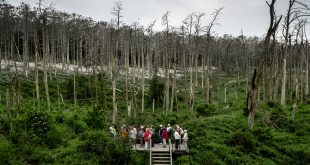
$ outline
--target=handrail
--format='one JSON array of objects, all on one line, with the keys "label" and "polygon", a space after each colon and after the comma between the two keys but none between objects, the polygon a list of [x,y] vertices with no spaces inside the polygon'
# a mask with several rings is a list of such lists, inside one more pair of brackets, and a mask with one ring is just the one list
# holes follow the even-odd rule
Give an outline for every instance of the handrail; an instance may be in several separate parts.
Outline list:
[{"label": "handrail", "polygon": [[170,165],[172,165],[172,152],[171,139],[169,138],[168,142],[169,140],[169,145],[170,159]]},{"label": "handrail", "polygon": [[136,145],[137,143],[137,136],[134,140],[134,146],[135,152],[137,149]]},{"label": "handrail", "polygon": [[152,165],[152,138],[150,138],[149,145],[150,159],[150,165]]}]

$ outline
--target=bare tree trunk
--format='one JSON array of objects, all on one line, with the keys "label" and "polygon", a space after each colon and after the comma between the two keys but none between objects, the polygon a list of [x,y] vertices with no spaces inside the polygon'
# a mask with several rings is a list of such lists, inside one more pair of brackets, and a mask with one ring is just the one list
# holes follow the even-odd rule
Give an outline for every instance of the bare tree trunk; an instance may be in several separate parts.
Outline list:
[{"label": "bare tree trunk", "polygon": [[6,108],[9,125],[10,129],[10,132],[13,128],[12,116],[10,106],[11,108],[10,102],[10,98],[9,89],[7,89],[6,92]]},{"label": "bare tree trunk", "polygon": [[289,5],[285,19],[284,26],[284,46],[283,59],[282,72],[282,76],[281,95],[281,105],[284,106],[286,102],[286,89],[287,73],[287,59],[289,56],[289,45],[288,45],[290,42],[290,34],[289,36],[290,28],[291,24],[295,16],[294,17],[293,9],[294,11],[293,7],[296,1],[297,0],[289,0]]},{"label": "bare tree trunk", "polygon": [[190,106],[189,104],[190,108],[190,112],[191,110],[193,113],[194,107],[194,91],[193,82],[194,84],[193,79],[193,64],[192,66],[193,62],[193,56],[191,52],[191,49],[190,52],[190,59],[191,57],[190,64]]},{"label": "bare tree trunk", "polygon": [[166,24],[165,35],[165,57],[163,61],[163,67],[165,71],[165,94],[164,101],[165,99],[164,110],[166,116],[169,110],[170,102],[170,67],[170,60],[168,51],[169,45],[169,19],[168,21],[169,12],[166,12],[162,18],[162,21],[165,26]]},{"label": "bare tree trunk", "polygon": [[276,31],[280,21],[281,21],[282,17],[282,15],[279,20],[276,21],[275,18],[274,3],[275,5],[276,0],[272,0],[271,4],[267,3],[269,7],[270,15],[270,23],[267,34],[266,35],[263,44],[263,50],[260,56],[256,67],[254,71],[252,82],[248,89],[247,100],[248,120],[248,126],[251,130],[253,128],[254,124],[255,113],[258,105],[258,94],[260,82],[263,75],[263,68],[265,64],[265,61],[268,50],[268,48],[270,44],[270,38]]},{"label": "bare tree trunk", "polygon": [[121,2],[116,2],[112,12],[116,17],[117,24],[116,39],[115,49],[112,54],[112,64],[111,68],[112,68],[111,72],[112,82],[113,104],[113,110],[112,123],[114,124],[116,123],[118,108],[117,110],[116,93],[116,84],[117,66],[117,60],[119,52],[119,32],[120,26],[121,10],[123,9],[122,6]]},{"label": "bare tree trunk", "polygon": [[286,91],[286,79],[287,81],[286,75],[287,77],[286,72],[286,64],[287,60],[286,62],[286,57],[284,57],[282,63],[283,61],[282,68],[282,77],[281,92],[281,105],[285,105]]},{"label": "bare tree trunk", "polygon": [[309,58],[307,49],[308,47],[308,43],[307,40],[303,50],[304,52],[304,54],[306,58],[304,59],[306,59],[305,62],[306,62],[305,67],[305,88],[304,95],[305,93],[305,98],[308,99],[309,93]]},{"label": "bare tree trunk", "polygon": [[75,107],[77,103],[77,99],[76,84],[76,68],[74,68],[73,83],[73,95],[74,99],[73,97],[74,101],[74,105]]},{"label": "bare tree trunk", "polygon": [[112,83],[112,89],[113,97],[112,95],[113,101],[113,114],[112,123],[114,124],[116,123],[117,111],[116,95],[116,82],[115,78],[113,78]]},{"label": "bare tree trunk", "polygon": [[[209,71],[211,67],[210,64],[211,64],[210,60],[211,50],[211,45],[210,45],[211,43],[208,38],[207,40],[207,47],[206,45],[207,49],[206,51],[207,53],[206,60],[207,68],[206,66],[205,77],[205,83],[204,92],[205,100],[208,104],[210,101],[210,79],[209,75],[210,77]],[[211,36],[206,36],[209,38]]]},{"label": "bare tree trunk", "polygon": [[38,45],[39,43],[37,33],[38,32],[34,31],[35,36],[34,34],[35,52],[35,79],[36,95],[38,109],[40,109],[40,96],[39,83],[38,64],[38,60],[39,50]]},{"label": "bare tree trunk", "polygon": [[[56,79],[57,83],[56,81],[57,85],[56,83],[57,87],[57,97],[58,109],[60,112],[61,100],[60,94],[61,96],[60,91],[59,85],[58,76],[56,76]],[[57,72],[57,69],[54,71]]]},{"label": "bare tree trunk", "polygon": [[49,52],[49,48],[48,44],[49,45],[46,32],[42,32],[44,33],[43,36],[43,64],[44,80],[44,84],[46,96],[48,107],[48,112],[50,112],[51,108],[50,102],[49,91],[48,82],[47,65],[47,60],[49,56],[48,54]]},{"label": "bare tree trunk", "polygon": [[[144,65],[145,61],[144,58],[145,60],[144,53],[144,47],[142,42],[142,50],[141,55],[142,67],[141,71],[142,69],[142,85],[141,83],[142,87],[142,91],[141,106],[141,112],[144,113],[144,103],[145,87],[145,71],[146,73],[145,64]],[[147,53],[147,50],[146,51]]]},{"label": "bare tree trunk", "polygon": [[293,103],[292,112],[291,119],[294,123],[296,114],[297,110],[297,107],[296,102]]},{"label": "bare tree trunk", "polygon": [[[126,105],[128,113],[129,118],[131,115],[131,105],[130,107],[129,105],[129,99],[128,84],[128,76],[129,72],[128,74],[129,70],[129,48],[128,48],[125,53],[125,95]],[[130,108],[130,109],[129,111],[129,106]]]},{"label": "bare tree trunk", "polygon": [[173,62],[174,60],[174,70],[173,74],[172,87],[171,95],[170,108],[170,112],[174,111],[173,110],[173,106],[175,98],[175,94],[176,82],[176,66],[177,68],[176,63],[177,47],[175,42],[175,47],[174,58]]},{"label": "bare tree trunk", "polygon": [[29,52],[28,47],[29,49],[28,41],[28,37],[26,32],[25,34],[24,40],[23,43],[24,41],[23,48],[23,58],[24,70],[23,68],[24,72],[24,74],[27,78],[28,77],[28,73],[29,59]]},{"label": "bare tree trunk", "polygon": [[136,90],[135,90],[136,76],[137,64],[136,57],[136,51],[133,56],[133,66],[132,73],[133,71],[132,76],[131,90],[131,94],[132,108],[134,114],[134,118],[136,118],[136,112],[137,108],[136,99]]},{"label": "bare tree trunk", "polygon": [[170,94],[170,74],[168,70],[169,70],[169,67],[168,67],[164,70],[166,70],[165,73],[166,71],[165,90],[165,112],[166,116],[169,110],[170,96],[169,98]]}]

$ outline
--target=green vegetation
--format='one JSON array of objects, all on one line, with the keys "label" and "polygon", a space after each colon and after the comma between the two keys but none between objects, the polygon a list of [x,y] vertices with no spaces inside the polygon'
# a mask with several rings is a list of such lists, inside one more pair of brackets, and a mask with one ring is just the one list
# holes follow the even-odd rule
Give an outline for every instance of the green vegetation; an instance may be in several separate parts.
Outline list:
[{"label": "green vegetation", "polygon": [[[24,77],[20,78],[22,86],[21,93],[22,97],[21,108],[17,111],[18,104],[16,100],[18,86],[10,86],[14,76],[2,74],[0,80],[1,95],[0,114],[0,159],[2,164],[148,164],[148,153],[132,152],[130,142],[110,138],[108,129],[111,125],[112,102],[111,95],[111,90],[106,79],[102,76],[76,76],[78,105],[74,105],[72,98],[73,89],[72,84],[73,77],[64,77],[50,80],[50,90],[52,103],[51,112],[47,111],[45,97],[41,97],[40,108],[37,107],[36,100],[34,96],[35,87],[32,79]],[[310,160],[310,106],[309,102],[297,105],[295,121],[291,120],[292,106],[282,108],[278,102],[262,102],[256,116],[255,126],[253,130],[247,129],[247,117],[244,111],[245,104],[243,84],[239,86],[235,84],[226,85],[225,82],[230,81],[231,77],[224,78],[224,74],[221,82],[211,82],[214,84],[227,86],[227,102],[222,98],[216,95],[216,91],[212,91],[211,105],[204,103],[202,91],[197,93],[197,101],[193,112],[188,112],[187,97],[181,92],[177,93],[176,108],[165,116],[161,101],[163,81],[159,78],[150,80],[147,95],[148,105],[153,98],[159,101],[153,113],[152,106],[147,106],[146,112],[142,115],[137,107],[136,118],[132,116],[128,117],[123,92],[118,92],[119,117],[115,126],[117,130],[123,122],[128,125],[151,124],[156,125],[169,123],[173,125],[178,124],[189,131],[190,140],[189,145],[190,149],[188,155],[176,158],[173,164],[307,164]],[[57,86],[58,86],[60,94],[64,96],[63,101],[59,98]],[[180,82],[177,87],[182,90],[185,86]],[[5,90],[9,90],[9,97],[5,97]],[[42,94],[44,89],[39,88]]]}]

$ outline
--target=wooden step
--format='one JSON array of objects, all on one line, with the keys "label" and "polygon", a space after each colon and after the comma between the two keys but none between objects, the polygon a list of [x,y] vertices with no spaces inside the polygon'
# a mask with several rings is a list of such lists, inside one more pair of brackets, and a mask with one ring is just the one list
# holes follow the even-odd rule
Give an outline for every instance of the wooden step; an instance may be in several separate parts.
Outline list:
[{"label": "wooden step", "polygon": [[152,158],[161,159],[170,159],[170,156],[164,157],[156,157],[152,156]]},{"label": "wooden step", "polygon": [[171,157],[152,157],[152,160],[168,160],[169,162],[170,158]]},{"label": "wooden step", "polygon": [[151,162],[156,163],[170,163],[170,159],[168,160],[154,160]]},{"label": "wooden step", "polygon": [[166,154],[170,155],[170,153],[168,152],[152,152],[152,154],[159,155],[168,155]]}]

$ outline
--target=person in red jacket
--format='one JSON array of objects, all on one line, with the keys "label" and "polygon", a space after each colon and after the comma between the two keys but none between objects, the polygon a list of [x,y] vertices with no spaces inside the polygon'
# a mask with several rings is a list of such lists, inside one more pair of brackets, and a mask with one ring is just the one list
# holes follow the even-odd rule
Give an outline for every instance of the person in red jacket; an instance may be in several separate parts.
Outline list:
[{"label": "person in red jacket", "polygon": [[166,142],[168,138],[168,133],[165,127],[162,132],[163,144],[164,144],[163,147],[164,149],[166,146]]},{"label": "person in red jacket", "polygon": [[144,134],[145,148],[146,149],[148,149],[150,146],[149,142],[150,140],[151,135],[148,127],[146,130],[146,133]]}]

